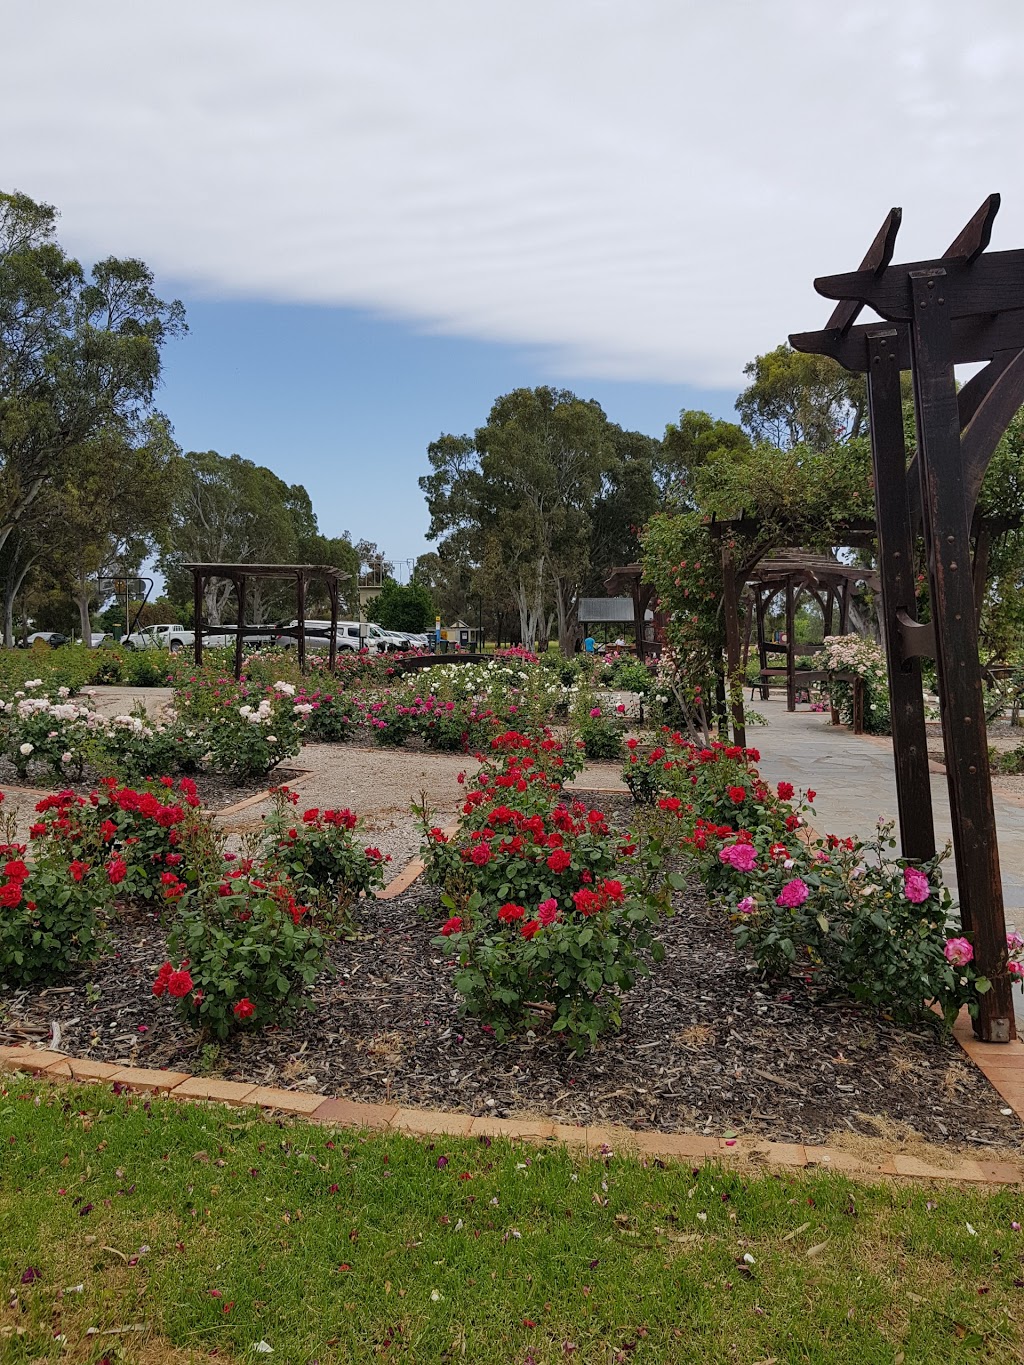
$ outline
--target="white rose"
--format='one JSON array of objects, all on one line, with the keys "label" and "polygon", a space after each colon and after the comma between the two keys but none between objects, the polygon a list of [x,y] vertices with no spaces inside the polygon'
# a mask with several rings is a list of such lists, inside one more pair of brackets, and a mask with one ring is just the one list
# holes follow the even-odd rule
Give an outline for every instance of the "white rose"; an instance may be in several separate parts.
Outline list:
[{"label": "white rose", "polygon": [[276,744],[277,740],[276,736],[270,735],[266,737],[269,744]]},{"label": "white rose", "polygon": [[65,751],[61,757],[61,762],[64,764],[69,764],[72,760],[73,756],[70,751]]},{"label": "white rose", "polygon": [[25,742],[20,747],[20,753],[24,756],[28,756],[34,751],[34,747],[31,743]]},{"label": "white rose", "polygon": [[284,681],[278,681],[273,684],[275,692],[289,696],[294,695],[297,688],[293,685]]}]

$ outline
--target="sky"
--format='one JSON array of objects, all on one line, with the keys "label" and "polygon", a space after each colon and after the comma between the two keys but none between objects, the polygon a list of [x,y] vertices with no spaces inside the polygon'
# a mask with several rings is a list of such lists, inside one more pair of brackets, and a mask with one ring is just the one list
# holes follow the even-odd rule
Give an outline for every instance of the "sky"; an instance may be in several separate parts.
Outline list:
[{"label": "sky", "polygon": [[0,0],[5,75],[0,85],[0,185],[57,205],[62,244],[86,261],[109,254],[141,256],[155,271],[160,292],[187,303],[191,333],[168,347],[161,402],[183,447],[238,452],[309,488],[324,532],[376,539],[397,562],[424,550],[427,515],[417,484],[429,440],[483,424],[493,398],[519,385],[554,384],[600,400],[611,420],[655,434],[690,405],[730,417],[745,362],[797,331],[822,325],[831,308],[813,292],[813,276],[855,268],[891,204],[905,209],[897,260],[938,256],[989,191],[1004,193],[992,248],[1022,245],[1021,135],[1024,130],[1024,9],[1016,0],[843,0],[486,0],[179,0],[159,7],[132,0]]}]

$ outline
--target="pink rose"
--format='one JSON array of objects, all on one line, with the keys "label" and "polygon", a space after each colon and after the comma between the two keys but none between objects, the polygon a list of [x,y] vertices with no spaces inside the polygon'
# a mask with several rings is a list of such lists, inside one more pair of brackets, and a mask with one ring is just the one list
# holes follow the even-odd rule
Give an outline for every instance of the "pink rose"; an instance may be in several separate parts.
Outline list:
[{"label": "pink rose", "polygon": [[776,899],[776,903],[785,908],[795,908],[803,904],[809,896],[809,889],[802,879],[797,877],[786,884]]},{"label": "pink rose", "polygon": [[931,888],[927,876],[918,869],[907,867],[904,871],[905,895],[908,900],[915,903],[921,903],[927,900],[931,894]]},{"label": "pink rose", "polygon": [[739,913],[744,914],[748,914],[753,913],[756,908],[756,902],[754,898],[750,896],[746,896],[738,902],[736,908]]},{"label": "pink rose", "polygon": [[944,948],[944,955],[947,961],[953,965],[962,967],[971,962],[974,956],[973,948],[969,941],[961,936],[948,939]]},{"label": "pink rose", "polygon": [[725,847],[720,850],[719,856],[721,861],[740,872],[750,872],[756,865],[756,851],[752,844],[746,843],[737,843]]},{"label": "pink rose", "polygon": [[537,917],[543,926],[548,926],[556,920],[558,915],[558,901],[554,898],[550,898],[539,904],[538,908]]}]

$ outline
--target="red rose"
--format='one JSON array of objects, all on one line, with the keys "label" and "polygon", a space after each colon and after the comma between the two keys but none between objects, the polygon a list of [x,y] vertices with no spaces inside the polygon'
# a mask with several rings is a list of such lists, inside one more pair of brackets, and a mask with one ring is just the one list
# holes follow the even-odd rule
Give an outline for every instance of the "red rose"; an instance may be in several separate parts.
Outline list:
[{"label": "red rose", "polygon": [[372,861],[376,862],[380,862],[384,860],[384,856],[378,848],[374,847],[365,847],[365,856]]},{"label": "red rose", "polygon": [[123,859],[115,858],[107,864],[106,869],[109,881],[113,886],[123,881],[127,873],[127,864]]},{"label": "red rose", "polygon": [[561,873],[570,867],[572,859],[568,850],[562,849],[556,849],[549,856],[546,861],[548,868],[555,873]]},{"label": "red rose", "polygon": [[816,796],[816,792],[814,790],[808,789],[806,793],[807,802],[812,804]]},{"label": "red rose", "polygon": [[780,800],[787,801],[791,800],[794,794],[794,788],[792,784],[786,781],[779,781],[777,788],[777,792]]},{"label": "red rose", "polygon": [[536,933],[540,927],[540,922],[536,919],[532,919],[521,926],[521,934],[525,939],[530,940]]},{"label": "red rose", "polygon": [[0,905],[7,907],[14,907],[21,903],[22,896],[22,886],[20,882],[16,881],[11,881],[0,887]]},{"label": "red rose", "polygon": [[491,855],[491,850],[489,845],[485,842],[481,841],[475,845],[470,855],[471,861],[476,865],[481,867],[485,865],[489,862]]},{"label": "red rose", "polygon": [[461,932],[463,925],[462,918],[455,916],[448,919],[442,927],[440,932],[444,936],[449,936],[453,933]]},{"label": "red rose", "polygon": [[167,980],[167,988],[168,994],[175,998],[183,998],[191,993],[193,989],[193,980],[189,972],[183,968],[171,973]]},{"label": "red rose", "polygon": [[153,985],[152,990],[153,995],[159,997],[165,993],[168,981],[174,969],[170,961],[165,961],[160,967],[157,978]]},{"label": "red rose", "polygon": [[233,1009],[234,1016],[239,1019],[246,1019],[252,1017],[255,1012],[255,1007],[251,1001],[246,997],[237,1002]]},{"label": "red rose", "polygon": [[745,801],[747,793],[745,788],[741,786],[730,786],[728,789],[728,796],[736,805],[741,804]]},{"label": "red rose", "polygon": [[573,894],[572,898],[578,913],[587,916],[597,913],[601,908],[601,899],[593,890],[581,889]]},{"label": "red rose", "polygon": [[524,907],[511,903],[507,903],[501,907],[498,913],[498,919],[503,922],[511,924],[523,919],[525,915],[525,911]]},{"label": "red rose", "polygon": [[32,839],[43,837],[47,834],[47,826],[43,823],[35,823],[30,826],[29,833]]},{"label": "red rose", "polygon": [[4,867],[4,872],[7,877],[16,881],[23,881],[29,874],[29,870],[26,864],[20,859],[16,859],[6,863]]},{"label": "red rose", "polygon": [[82,861],[76,860],[69,865],[69,871],[71,875],[76,882],[81,882],[86,873],[89,871],[89,864]]}]

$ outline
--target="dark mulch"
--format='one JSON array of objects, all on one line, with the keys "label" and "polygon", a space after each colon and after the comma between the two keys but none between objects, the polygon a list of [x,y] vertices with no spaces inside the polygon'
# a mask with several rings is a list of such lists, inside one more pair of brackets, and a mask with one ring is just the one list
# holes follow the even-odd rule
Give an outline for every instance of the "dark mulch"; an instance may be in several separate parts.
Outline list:
[{"label": "dark mulch", "polygon": [[358,936],[332,949],[336,975],[324,975],[315,993],[315,1008],[286,1030],[239,1038],[212,1055],[149,988],[165,952],[161,928],[140,914],[121,924],[114,952],[75,983],[55,990],[0,996],[0,1040],[46,1042],[59,1024],[59,1047],[73,1054],[139,1065],[198,1071],[205,1066],[232,1078],[339,1093],[359,1100],[464,1110],[479,1115],[542,1114],[567,1123],[624,1123],[635,1127],[703,1133],[756,1132],[778,1140],[819,1141],[839,1129],[876,1137],[881,1130],[871,1117],[907,1124],[930,1141],[1020,1146],[1024,1128],[957,1046],[925,1025],[911,1031],[849,1004],[822,1002],[799,980],[779,990],[765,988],[735,948],[724,916],[710,908],[699,887],[676,898],[676,912],[661,931],[668,959],[627,998],[623,1030],[579,1060],[543,1028],[500,1047],[471,1020],[460,1020],[447,957],[430,943],[441,915],[436,891],[417,883],[396,900],[367,902],[360,911]]},{"label": "dark mulch", "polygon": [[[220,810],[266,790],[268,784],[276,785],[294,780],[305,769],[281,766],[262,778],[242,783],[220,774],[202,771],[192,775],[202,804],[209,810]],[[39,790],[40,796],[60,790],[72,790],[81,794],[87,794],[95,789],[102,774],[87,766],[82,777],[61,779],[44,770],[34,770],[27,779],[20,777],[10,760],[0,757],[0,791],[11,787]]]}]

